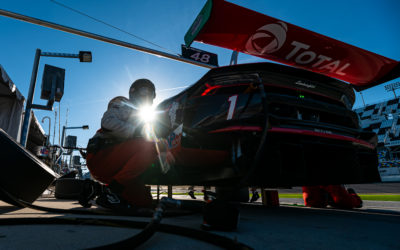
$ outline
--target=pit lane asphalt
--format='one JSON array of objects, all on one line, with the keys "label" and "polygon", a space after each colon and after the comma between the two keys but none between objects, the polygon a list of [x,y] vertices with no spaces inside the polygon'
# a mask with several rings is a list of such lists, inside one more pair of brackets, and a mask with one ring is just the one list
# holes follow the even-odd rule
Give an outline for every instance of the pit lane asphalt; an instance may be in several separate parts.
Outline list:
[{"label": "pit lane asphalt", "polygon": [[[364,194],[369,194],[373,193],[378,194],[400,194],[400,182],[395,182],[397,183],[383,183],[361,184],[347,184],[346,187],[350,188],[350,187],[354,189],[357,193]],[[302,191],[301,187],[294,187],[290,189],[276,189],[281,193],[302,193]]]},{"label": "pit lane asphalt", "polygon": [[[365,208],[352,210],[318,209],[302,207],[299,201],[291,199],[281,199],[281,206],[274,208],[263,207],[259,202],[255,204],[242,204],[238,229],[233,232],[212,232],[230,238],[246,244],[255,249],[399,249],[398,233],[400,228],[400,211],[391,210],[393,203],[377,202],[383,207],[377,207],[366,202]],[[10,226],[1,225],[0,230],[0,249],[80,249],[108,244],[127,238],[140,231],[136,229],[115,228],[111,227],[79,225],[32,225]],[[200,241],[165,233],[157,233],[139,249],[219,249],[214,246]],[[0,218],[24,218],[55,217],[70,218],[75,217],[94,218],[111,218],[123,220],[131,220],[148,221],[149,218],[122,216],[98,216],[55,214],[24,208],[17,208],[0,201]],[[177,225],[195,229],[199,229],[202,222],[202,214],[195,214],[172,218],[163,218],[162,223]],[[76,201],[62,200],[57,200],[53,198],[40,198],[34,204],[43,206],[70,209],[82,209]],[[180,195],[173,198],[190,198],[185,195]]]}]

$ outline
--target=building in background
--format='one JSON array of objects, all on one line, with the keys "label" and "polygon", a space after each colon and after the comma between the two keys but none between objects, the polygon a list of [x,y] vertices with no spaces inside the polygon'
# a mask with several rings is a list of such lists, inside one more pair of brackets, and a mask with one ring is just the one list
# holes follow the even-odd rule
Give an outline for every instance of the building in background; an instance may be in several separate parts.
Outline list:
[{"label": "building in background", "polygon": [[[4,68],[0,64],[0,128],[17,141],[20,141],[22,123],[23,121],[24,105],[25,99],[11,79],[6,72]],[[46,140],[46,136],[43,129],[40,124],[36,117],[32,114],[27,143],[27,149],[33,153],[33,154],[37,155],[37,147],[45,144]]]},{"label": "building in background", "polygon": [[25,98],[16,87],[6,72],[4,68],[0,65],[0,128],[13,138],[18,141],[20,140],[20,134],[23,116],[24,104]]},{"label": "building in background", "polygon": [[388,100],[358,108],[354,110],[359,116],[362,128],[368,129],[376,133],[378,137],[378,142],[379,172],[380,172],[382,181],[400,181],[400,107],[399,98],[393,98],[395,99]]}]

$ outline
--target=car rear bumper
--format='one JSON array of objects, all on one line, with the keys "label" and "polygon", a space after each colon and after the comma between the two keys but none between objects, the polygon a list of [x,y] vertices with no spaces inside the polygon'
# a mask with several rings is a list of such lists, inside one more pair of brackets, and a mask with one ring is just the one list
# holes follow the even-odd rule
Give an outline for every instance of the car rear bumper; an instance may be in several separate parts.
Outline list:
[{"label": "car rear bumper", "polygon": [[[182,144],[173,150],[178,164],[174,167],[173,171],[152,184],[199,185],[233,185],[242,181],[243,176],[248,176],[245,183],[249,186],[282,187],[307,185],[340,184],[379,182],[378,161],[375,147],[369,142],[353,137],[319,131],[273,127],[268,130],[266,144],[261,154],[261,158],[258,165],[254,168],[253,163],[256,156],[256,152],[260,144],[262,128],[258,126],[229,126],[188,138],[182,137]],[[208,147],[205,142],[209,145],[221,145],[220,149]]]},{"label": "car rear bumper", "polygon": [[284,131],[271,129],[267,136],[267,142],[261,162],[247,182],[252,185],[281,186],[296,186],[300,185],[358,183],[380,182],[379,172],[377,168],[378,164],[377,154],[375,148],[367,142],[354,138],[341,136],[330,134],[322,134],[318,132],[312,133],[300,133],[300,131]]}]

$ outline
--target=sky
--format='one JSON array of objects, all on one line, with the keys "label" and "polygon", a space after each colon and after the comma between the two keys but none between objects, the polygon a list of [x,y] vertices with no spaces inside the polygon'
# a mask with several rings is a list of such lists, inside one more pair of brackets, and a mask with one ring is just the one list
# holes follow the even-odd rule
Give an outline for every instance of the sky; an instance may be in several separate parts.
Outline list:
[{"label": "sky", "polygon": [[[156,104],[176,94],[199,79],[206,73],[208,69],[158,57],[122,47],[0,16],[0,63],[23,95],[27,98],[35,51],[38,47],[44,52],[77,53],[81,50],[93,51],[93,63],[80,63],[78,59],[41,57],[34,99],[34,103],[46,105],[46,101],[40,99],[40,88],[44,65],[48,64],[66,69],[64,96],[60,104],[56,103],[57,110],[61,106],[61,126],[76,126],[89,125],[90,130],[67,130],[67,135],[78,135],[78,146],[86,147],[88,139],[93,136],[100,125],[100,121],[109,100],[116,96],[127,96],[131,83],[138,78],[147,78],[155,83],[157,90]],[[173,54],[180,54],[185,34],[207,0],[154,0],[142,1],[114,0],[56,0],[62,3],[158,45],[150,44],[78,14],[49,0],[1,0],[0,8],[6,10],[143,46]],[[288,0],[271,1],[267,0],[230,0],[230,2],[350,44],[396,60],[400,60],[400,14],[400,0],[345,0],[327,1],[305,0],[300,1]],[[393,98],[393,93],[384,91],[383,84],[362,92],[366,105]],[[228,65],[232,52],[226,49],[194,42],[191,46],[218,54],[219,66]],[[35,114],[40,122],[44,116],[51,116],[51,141],[53,141],[54,112],[36,110]],[[266,61],[261,58],[240,54],[238,62],[243,63]],[[359,93],[356,93],[355,108],[363,105]],[[58,144],[58,119],[54,143]],[[47,120],[42,126],[48,134],[48,125]],[[400,81],[396,79],[387,83]]]}]

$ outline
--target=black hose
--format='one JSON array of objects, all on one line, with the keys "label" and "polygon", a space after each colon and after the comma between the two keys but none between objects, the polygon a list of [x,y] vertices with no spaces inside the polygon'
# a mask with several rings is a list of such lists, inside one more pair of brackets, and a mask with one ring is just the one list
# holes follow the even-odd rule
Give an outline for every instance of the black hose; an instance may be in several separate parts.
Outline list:
[{"label": "black hose", "polygon": [[262,81],[261,77],[257,74],[256,73],[257,81],[257,85],[259,89],[262,103],[263,107],[264,116],[264,125],[263,130],[258,148],[254,157],[253,163],[250,168],[247,172],[245,176],[241,178],[238,187],[241,187],[245,185],[249,177],[254,174],[255,169],[256,169],[260,162],[262,154],[265,148],[266,141],[268,132],[268,125],[269,121],[268,117],[268,109],[265,90]]},{"label": "black hose", "polygon": [[[78,218],[54,217],[52,218],[16,218],[0,219],[0,225],[33,225],[37,224],[48,225],[60,224],[69,225],[85,225],[102,226],[128,228],[145,228],[148,222],[126,220],[108,219]],[[167,224],[159,224],[157,230],[164,233],[173,234],[198,240],[226,249],[252,249],[250,246],[240,243],[235,240],[222,236],[199,230],[190,228]],[[130,248],[134,247],[128,244],[123,247]],[[102,249],[98,247],[92,249]]]},{"label": "black hose", "polygon": [[[180,208],[193,208],[193,204],[189,202],[187,205],[182,201],[172,199],[164,197],[159,204],[150,223],[146,222],[132,221],[124,221],[104,219],[65,218],[22,218],[0,219],[0,225],[7,225],[30,224],[74,224],[99,225],[104,226],[144,228],[141,232],[125,240],[107,245],[93,248],[91,249],[117,249],[134,248],[139,246],[152,237],[156,231],[175,234],[204,241],[227,249],[251,249],[251,248],[228,238],[209,233],[199,230],[181,227],[172,225],[160,224],[165,208],[173,206]],[[85,215],[115,215],[111,213],[94,213],[93,211],[60,209],[43,207],[34,205],[19,199],[10,194],[6,191],[2,190],[7,196],[21,206],[47,212],[56,213],[65,213]]]},{"label": "black hose", "polygon": [[156,208],[151,221],[145,227],[141,232],[125,240],[114,243],[107,245],[102,246],[93,248],[91,248],[92,250],[115,249],[119,249],[136,248],[145,242],[152,237],[157,230],[162,218],[164,212],[167,206],[180,208],[181,206],[180,201],[171,198],[163,197]]},{"label": "black hose", "polygon": [[241,111],[238,116],[238,119],[240,119],[242,115],[247,109],[254,96],[254,92],[250,92],[249,96],[245,104],[245,105]]},{"label": "black hose", "polygon": [[[125,240],[107,245],[93,248],[91,249],[122,249],[138,247],[152,237],[156,231],[175,234],[200,240],[222,247],[229,249],[251,249],[250,247],[243,245],[227,238],[198,230],[170,225],[160,224],[162,218],[166,207],[174,207],[194,210],[198,210],[199,206],[194,206],[193,202],[182,201],[169,198],[163,197],[160,202],[150,222],[125,221],[125,224],[119,220],[96,219],[68,218],[22,218],[0,219],[0,225],[33,224],[82,224],[82,223],[90,225],[117,226],[140,228],[144,228],[141,232]],[[17,204],[24,207],[47,212],[56,213],[64,213],[84,215],[124,215],[122,214],[115,214],[108,212],[97,212],[85,210],[72,210],[43,207],[31,204],[15,197],[3,189],[0,188],[1,191]]]}]

